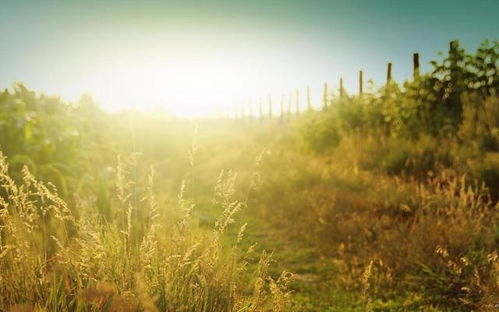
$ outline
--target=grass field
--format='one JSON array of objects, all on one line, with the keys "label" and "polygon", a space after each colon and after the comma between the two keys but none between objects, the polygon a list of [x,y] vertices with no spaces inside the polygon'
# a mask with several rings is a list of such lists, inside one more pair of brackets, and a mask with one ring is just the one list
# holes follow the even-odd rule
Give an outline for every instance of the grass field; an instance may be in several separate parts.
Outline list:
[{"label": "grass field", "polygon": [[[418,77],[402,86],[390,82],[380,90],[356,96],[334,96],[323,111],[302,112],[281,118],[214,118],[184,119],[157,112],[122,111],[117,113],[105,113],[87,97],[75,105],[37,94],[18,84],[0,95],[0,311],[494,311],[499,301],[499,224],[499,99],[497,95],[497,74],[469,76],[468,68],[444,60],[432,73]],[[480,58],[496,63],[498,44],[476,53],[473,65],[480,69]],[[456,50],[447,59],[464,58],[464,51]]]}]

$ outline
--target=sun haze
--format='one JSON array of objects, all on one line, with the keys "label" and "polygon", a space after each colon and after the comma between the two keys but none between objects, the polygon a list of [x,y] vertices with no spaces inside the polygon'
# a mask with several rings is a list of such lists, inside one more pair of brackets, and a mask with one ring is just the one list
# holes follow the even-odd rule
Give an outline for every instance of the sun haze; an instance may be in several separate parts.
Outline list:
[{"label": "sun haze", "polygon": [[499,303],[499,0],[0,0],[0,213],[0,311],[26,311],[233,312],[496,311]]},{"label": "sun haze", "polygon": [[[400,2],[385,0],[376,3],[357,1],[254,1],[143,1],[139,2],[97,1],[74,2],[66,1],[2,1],[0,13],[0,56],[5,63],[0,72],[0,83],[5,87],[19,80],[32,89],[60,95],[68,101],[77,100],[82,93],[88,93],[109,112],[131,107],[143,110],[159,108],[184,116],[213,114],[236,103],[256,101],[261,97],[286,95],[298,88],[311,87],[314,103],[318,104],[323,83],[328,82],[336,89],[340,77],[344,77],[347,90],[355,90],[356,74],[362,68],[367,77],[382,83],[386,62],[394,62],[394,79],[403,80],[410,76],[412,52],[421,52],[423,68],[437,51],[445,49],[448,41],[459,38],[464,45],[473,48],[485,38],[493,38],[499,26],[494,16],[498,5],[493,1],[473,1],[473,12],[482,12],[475,16],[467,13],[470,5],[468,1],[423,1],[398,8]],[[449,22],[466,16],[458,26]]]}]

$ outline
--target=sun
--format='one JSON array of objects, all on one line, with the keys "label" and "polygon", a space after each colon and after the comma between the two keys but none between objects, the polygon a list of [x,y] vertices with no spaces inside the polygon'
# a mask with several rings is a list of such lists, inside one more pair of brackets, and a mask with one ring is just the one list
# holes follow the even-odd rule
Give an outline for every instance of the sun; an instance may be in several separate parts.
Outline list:
[{"label": "sun", "polygon": [[175,115],[190,117],[204,115],[214,115],[230,109],[236,103],[251,95],[252,91],[249,87],[259,83],[251,80],[252,74],[230,59],[222,56],[215,57],[208,55],[203,57],[184,57],[149,60],[137,60],[123,64],[118,64],[105,68],[96,75],[98,81],[95,88],[92,92],[106,110],[115,111],[126,108],[136,108],[140,110],[148,110],[156,108],[162,108]]},{"label": "sun", "polygon": [[[258,103],[260,98],[268,99],[269,95],[273,96],[274,109],[278,111],[280,98],[295,92],[296,88],[306,89],[310,79],[315,86],[324,84],[322,76],[318,71],[323,67],[309,65],[304,61],[311,58],[306,52],[299,49],[290,49],[290,53],[276,53],[272,47],[255,42],[247,43],[226,40],[204,39],[198,34],[196,40],[178,39],[159,43],[146,36],[137,45],[125,44],[122,37],[108,43],[96,42],[95,46],[103,47],[99,53],[87,55],[89,51],[76,51],[69,61],[61,60],[61,68],[66,69],[66,81],[57,83],[56,87],[62,90],[62,96],[66,99],[77,99],[83,93],[89,94],[107,111],[113,112],[130,108],[145,111],[160,109],[173,115],[189,117],[233,114],[236,107],[253,105],[252,112],[257,112]],[[320,91],[316,88],[313,97],[317,97],[316,103],[320,102]]]}]

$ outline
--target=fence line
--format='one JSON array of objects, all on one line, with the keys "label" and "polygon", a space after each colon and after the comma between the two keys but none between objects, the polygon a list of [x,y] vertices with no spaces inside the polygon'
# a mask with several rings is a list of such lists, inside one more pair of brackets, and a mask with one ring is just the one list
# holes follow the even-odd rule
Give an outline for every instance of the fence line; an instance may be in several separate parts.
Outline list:
[{"label": "fence line", "polygon": [[[291,119],[293,115],[298,116],[302,113],[301,98],[300,88],[296,88],[294,94],[294,101],[292,91],[286,95],[281,95],[280,104],[279,120],[281,123]],[[257,117],[254,113],[253,102],[249,100],[246,111],[244,104],[240,105],[234,105],[232,114],[229,108],[226,110],[224,115],[228,118],[253,120]],[[264,109],[264,99],[261,97],[258,98],[258,119],[261,121],[274,118],[273,109],[272,95],[268,93],[267,110]],[[323,86],[322,107],[322,111],[327,111],[331,105],[331,95],[329,86],[326,81]],[[417,79],[420,75],[420,65],[419,52],[413,53],[413,79]],[[311,98],[311,88],[307,85],[305,95],[306,111],[310,112],[314,110]],[[363,70],[359,70],[358,75],[358,96],[364,94],[364,74]],[[393,67],[392,62],[388,62],[386,73],[386,85],[393,81],[392,72]],[[346,93],[344,87],[344,80],[340,76],[338,93],[340,98],[346,97]],[[458,48],[455,41],[451,41],[449,45],[450,52]],[[286,103],[286,97],[287,95],[287,106]]]}]

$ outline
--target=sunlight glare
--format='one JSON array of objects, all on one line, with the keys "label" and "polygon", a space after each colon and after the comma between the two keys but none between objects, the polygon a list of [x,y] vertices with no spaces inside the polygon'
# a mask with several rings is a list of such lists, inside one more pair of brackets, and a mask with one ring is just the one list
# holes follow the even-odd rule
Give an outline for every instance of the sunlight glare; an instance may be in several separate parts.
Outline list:
[{"label": "sunlight glare", "polygon": [[151,61],[141,61],[125,66],[110,66],[99,74],[99,81],[93,92],[98,101],[103,103],[105,110],[115,111],[125,108],[136,108],[140,110],[148,110],[158,108],[163,108],[176,115],[187,116],[212,115],[225,108],[247,95],[244,85],[258,85],[258,81],[251,81],[252,73],[245,70],[244,66],[237,66],[230,58],[218,57],[207,57],[174,58]]}]

